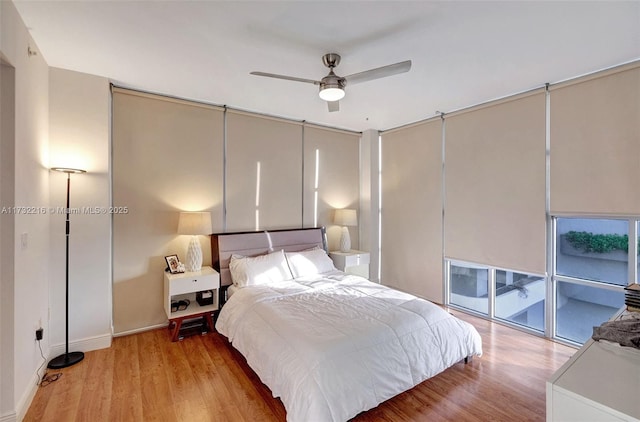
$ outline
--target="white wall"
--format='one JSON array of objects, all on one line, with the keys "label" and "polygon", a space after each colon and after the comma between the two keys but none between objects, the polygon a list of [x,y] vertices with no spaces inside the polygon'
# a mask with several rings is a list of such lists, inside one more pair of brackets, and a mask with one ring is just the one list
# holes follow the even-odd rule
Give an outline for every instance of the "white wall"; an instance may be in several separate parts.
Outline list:
[{"label": "white wall", "polygon": [[[14,154],[15,98],[14,94],[15,82],[15,69],[2,61],[0,56],[0,207],[11,207],[15,204],[14,199],[14,183],[15,177]],[[0,217],[0,339],[13,339],[14,335],[13,319],[14,305],[13,299],[14,295],[14,214],[2,213]],[[0,421],[5,413],[12,413],[14,408],[14,375],[13,366],[14,356],[13,341],[1,341],[0,346]]]},{"label": "white wall", "polygon": [[[91,173],[74,182],[74,194],[78,195],[78,206],[109,206],[109,85],[107,79],[54,69],[50,72],[42,54],[28,55],[27,50],[39,51],[12,3],[4,1],[0,3],[0,57],[4,63],[2,67],[2,149],[0,154],[1,206],[11,206],[12,197],[16,206],[33,207],[41,211],[35,214],[16,214],[8,218],[6,213],[0,221],[3,236],[0,250],[1,278],[0,332],[3,344],[0,353],[0,422],[20,420],[24,415],[36,390],[37,370],[43,362],[35,337],[35,329],[44,327],[42,346],[45,355],[53,345],[52,353],[63,351],[59,346],[64,340],[64,230],[63,215],[50,215],[49,206],[64,205],[65,184],[64,175],[50,176],[50,164],[76,166],[80,162],[67,159],[74,157],[85,157],[84,165]],[[70,341],[86,340],[96,348],[100,340],[110,341],[111,308],[110,247],[110,217],[106,215],[78,215],[71,224],[78,243],[71,248],[73,273],[71,301],[78,306],[73,308]],[[7,94],[7,86],[15,88],[15,102]],[[6,121],[13,122],[14,130],[7,129]],[[50,140],[53,154],[49,157]]]},{"label": "white wall", "polygon": [[[17,418],[21,417],[35,392],[36,371],[42,362],[35,337],[35,330],[41,323],[48,332],[47,320],[49,287],[49,217],[45,214],[30,215],[16,215],[14,221],[15,226],[14,259],[15,271],[13,279],[2,279],[3,283],[13,284],[14,294],[13,301],[16,305],[10,314],[6,311],[9,307],[2,306],[3,325],[12,319],[14,328],[13,345],[13,357],[2,355],[2,375],[14,378],[13,391],[2,391],[2,420],[13,420],[17,411]],[[47,207],[49,203],[48,165],[48,66],[41,55],[31,56],[27,55],[27,48],[38,49],[12,2],[1,1],[0,6],[0,51],[6,62],[15,68],[15,205],[20,206]],[[20,248],[19,239],[24,232],[28,238],[27,248]],[[11,396],[8,401],[3,398],[5,394]],[[12,340],[3,338],[3,342]],[[3,305],[8,300],[3,298]]]},{"label": "white wall", "polygon": [[[111,346],[111,216],[108,212],[110,191],[109,180],[110,87],[108,79],[101,77],[50,67],[49,78],[49,126],[50,167],[81,168],[88,173],[71,175],[70,208],[89,207],[101,211],[96,214],[85,212],[70,215],[69,288],[69,333],[70,351],[87,351]],[[49,335],[52,357],[64,352],[65,330],[65,214],[50,212],[50,297],[51,317]],[[50,172],[50,207],[66,207],[66,173]]]},{"label": "white wall", "polygon": [[379,233],[379,149],[379,131],[370,129],[362,133],[360,145],[360,214],[359,218],[360,240],[359,249],[370,252],[370,266],[369,277],[371,281],[379,282]]}]

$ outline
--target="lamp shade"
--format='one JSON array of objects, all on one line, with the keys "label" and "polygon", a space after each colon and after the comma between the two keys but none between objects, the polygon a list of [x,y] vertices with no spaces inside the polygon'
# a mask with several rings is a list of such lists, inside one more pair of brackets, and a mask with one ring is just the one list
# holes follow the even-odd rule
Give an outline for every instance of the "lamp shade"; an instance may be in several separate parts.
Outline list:
[{"label": "lamp shade", "polygon": [[86,173],[86,170],[72,168],[60,167],[52,167],[51,170],[59,172],[68,173],[68,174],[71,173],[77,174]]},{"label": "lamp shade", "polygon": [[180,212],[178,227],[178,234],[193,235],[207,235],[212,233],[211,215],[210,212]]},{"label": "lamp shade", "polygon": [[342,226],[357,226],[357,217],[356,210],[352,209],[336,209],[334,217],[334,224]]}]

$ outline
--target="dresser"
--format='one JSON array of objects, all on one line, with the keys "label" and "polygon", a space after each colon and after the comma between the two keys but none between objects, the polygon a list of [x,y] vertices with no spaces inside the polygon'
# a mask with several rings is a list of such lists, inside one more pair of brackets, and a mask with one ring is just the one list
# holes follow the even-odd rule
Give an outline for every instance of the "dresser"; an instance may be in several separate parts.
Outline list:
[{"label": "dresser", "polygon": [[[546,382],[546,421],[581,422],[633,421],[640,422],[640,349],[624,347],[608,342],[597,342],[591,339]],[[626,312],[619,312],[614,318],[626,318]]]}]

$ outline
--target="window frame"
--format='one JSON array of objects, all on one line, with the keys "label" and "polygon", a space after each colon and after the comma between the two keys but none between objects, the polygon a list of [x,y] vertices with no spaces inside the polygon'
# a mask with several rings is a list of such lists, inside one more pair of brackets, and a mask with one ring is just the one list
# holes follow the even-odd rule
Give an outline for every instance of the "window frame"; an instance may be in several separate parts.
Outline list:
[{"label": "window frame", "polygon": [[627,221],[628,235],[629,239],[635,239],[635,242],[629,241],[628,256],[627,285],[636,282],[638,275],[638,227],[640,224],[640,217],[632,216],[592,215],[568,214],[562,214],[558,213],[551,216],[551,274],[549,278],[548,291],[552,292],[547,308],[548,321],[547,328],[549,332],[548,337],[558,342],[573,346],[581,347],[582,343],[577,342],[558,336],[557,329],[557,296],[558,282],[561,282],[624,293],[626,285],[618,285],[601,281],[591,280],[563,275],[557,274],[557,255],[558,251],[557,238],[557,225],[558,219],[572,219],[613,220]]},{"label": "window frame", "polygon": [[[535,274],[512,269],[495,267],[490,265],[444,257],[444,302],[445,306],[511,327],[534,335],[546,337],[563,344],[579,348],[583,344],[557,336],[557,291],[559,282],[579,285],[623,293],[626,286],[562,275],[557,275],[557,221],[562,218],[616,220],[628,221],[628,237],[636,241],[629,241],[628,277],[627,284],[640,282],[638,267],[640,260],[638,253],[638,241],[640,233],[640,216],[629,216],[562,214],[550,215],[549,246],[549,274]],[[532,276],[544,278],[546,291],[544,316],[545,320],[545,327],[543,332],[496,316],[496,271],[502,271],[525,274]],[[486,314],[456,304],[451,302],[451,265],[482,269],[486,269],[488,273],[488,313]]]},{"label": "window frame", "polygon": [[[502,324],[538,337],[548,337],[546,328],[548,324],[546,312],[548,299],[548,277],[544,274],[539,274],[504,268],[444,257],[445,299],[445,306],[471,314],[483,319]],[[496,304],[496,271],[502,271],[523,274],[544,279],[546,292],[545,303],[545,330],[542,331],[502,318],[495,316]],[[487,314],[464,307],[451,302],[451,267],[453,265],[488,270],[488,312]]]}]

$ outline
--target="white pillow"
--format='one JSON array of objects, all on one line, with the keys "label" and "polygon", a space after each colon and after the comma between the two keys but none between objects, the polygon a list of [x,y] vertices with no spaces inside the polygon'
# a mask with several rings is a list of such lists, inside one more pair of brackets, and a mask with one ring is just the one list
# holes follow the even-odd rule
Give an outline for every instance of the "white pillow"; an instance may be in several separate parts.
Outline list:
[{"label": "white pillow", "polygon": [[229,266],[233,283],[238,287],[242,287],[254,285],[261,285],[272,284],[287,280],[291,280],[293,278],[285,257],[284,252],[281,250],[269,254],[252,257],[246,257],[238,255],[232,255]]},{"label": "white pillow", "polygon": [[285,253],[294,278],[324,273],[336,269],[331,259],[322,248],[317,248],[310,250],[297,252]]}]

